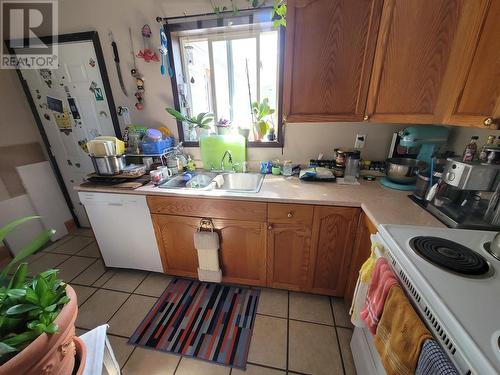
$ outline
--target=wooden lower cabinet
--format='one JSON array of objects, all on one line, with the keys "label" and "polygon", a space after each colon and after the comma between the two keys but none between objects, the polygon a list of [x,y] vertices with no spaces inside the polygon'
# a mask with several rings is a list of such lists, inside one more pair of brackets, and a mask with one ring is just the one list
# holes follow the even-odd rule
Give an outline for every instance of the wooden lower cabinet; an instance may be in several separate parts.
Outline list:
[{"label": "wooden lower cabinet", "polygon": [[356,208],[320,206],[315,206],[311,257],[314,267],[310,267],[310,291],[321,294],[325,294],[335,296],[343,296],[346,283],[360,210]]},{"label": "wooden lower cabinet", "polygon": [[311,227],[301,224],[270,224],[268,238],[268,284],[270,287],[294,290],[306,290],[308,286],[308,282],[310,265],[310,255]]},{"label": "wooden lower cabinet", "polygon": [[[256,222],[235,220],[213,219],[213,224],[221,239],[219,256],[224,282],[230,282],[253,285],[266,285],[266,247],[267,231],[265,222]],[[172,275],[197,278],[198,259],[196,250],[193,243],[193,235],[198,229],[201,218],[156,214],[152,214],[154,226],[161,258],[165,272]]]},{"label": "wooden lower cabinet", "polygon": [[[355,269],[364,256],[369,238],[369,232],[356,235],[360,208],[283,204],[268,203],[267,210],[260,213],[259,219],[242,220],[230,218],[211,219],[220,237],[219,259],[223,275],[223,282],[262,286],[337,296],[343,296],[347,286],[347,291],[352,288],[349,270],[352,257],[356,260]],[[198,258],[193,242],[193,237],[200,224],[201,217],[180,216],[161,213],[151,213],[164,270],[168,274],[184,277],[197,278]],[[261,216],[266,216],[268,220],[263,220]]]}]

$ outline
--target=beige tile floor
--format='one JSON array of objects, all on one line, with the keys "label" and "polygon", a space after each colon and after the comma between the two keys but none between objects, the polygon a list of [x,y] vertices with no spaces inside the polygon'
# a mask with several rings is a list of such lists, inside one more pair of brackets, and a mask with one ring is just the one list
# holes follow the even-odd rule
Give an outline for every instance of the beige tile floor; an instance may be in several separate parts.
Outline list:
[{"label": "beige tile floor", "polygon": [[72,285],[78,296],[79,312],[76,324],[79,335],[101,324],[109,324],[109,338],[123,374],[172,375],[275,375],[296,374],[331,375],[356,374],[349,345],[352,334],[352,328],[344,301],[340,299],[278,290],[262,289],[248,359],[247,370],[243,371],[157,351],[140,348],[127,344],[128,339],[171,280],[170,276],[149,272],[106,268],[100,257],[100,252],[90,230],[78,230],[51,245],[30,259],[30,272],[38,272],[49,267],[59,268],[64,280]]}]

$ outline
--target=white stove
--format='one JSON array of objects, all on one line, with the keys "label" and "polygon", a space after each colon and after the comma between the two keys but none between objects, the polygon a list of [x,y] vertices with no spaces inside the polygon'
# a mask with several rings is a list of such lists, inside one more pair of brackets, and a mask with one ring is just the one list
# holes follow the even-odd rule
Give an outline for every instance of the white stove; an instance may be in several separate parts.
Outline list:
[{"label": "white stove", "polygon": [[[461,374],[479,374],[483,375],[500,373],[500,262],[483,249],[483,245],[494,237],[494,232],[393,225],[381,225],[377,235],[386,249],[386,255],[424,321],[454,363]],[[490,270],[482,276],[463,276],[437,266],[417,253],[410,245],[411,239],[422,236],[430,236],[451,240],[471,249],[481,256],[489,264]]]}]

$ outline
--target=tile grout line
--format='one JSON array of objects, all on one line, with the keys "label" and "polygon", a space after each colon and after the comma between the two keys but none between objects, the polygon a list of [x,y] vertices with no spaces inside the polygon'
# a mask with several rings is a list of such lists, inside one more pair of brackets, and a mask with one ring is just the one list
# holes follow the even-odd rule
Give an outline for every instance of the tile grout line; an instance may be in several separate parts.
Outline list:
[{"label": "tile grout line", "polygon": [[342,368],[344,375],[346,375],[345,367],[344,362],[339,336],[336,324],[336,321],[333,306],[333,302],[331,297],[329,297],[330,306],[335,325],[334,330],[335,328],[336,339],[340,356]]},{"label": "tile grout line", "polygon": [[179,359],[173,373],[173,375],[175,375],[180,365],[180,363],[183,357],[181,356],[179,356]]},{"label": "tile grout line", "polygon": [[290,342],[289,337],[290,337],[289,333],[290,319],[290,291],[287,291],[287,322],[286,320],[287,327],[286,346],[286,363],[285,370],[288,374],[289,366],[289,350]]},{"label": "tile grout line", "polygon": [[[145,279],[149,274],[151,272],[146,272],[146,274],[139,284],[134,288],[132,292],[130,292],[126,299],[124,301],[118,308],[111,316],[106,322],[106,324],[110,324],[109,323],[112,319],[130,298],[133,294],[133,293]],[[125,293],[127,293],[126,291]]]}]

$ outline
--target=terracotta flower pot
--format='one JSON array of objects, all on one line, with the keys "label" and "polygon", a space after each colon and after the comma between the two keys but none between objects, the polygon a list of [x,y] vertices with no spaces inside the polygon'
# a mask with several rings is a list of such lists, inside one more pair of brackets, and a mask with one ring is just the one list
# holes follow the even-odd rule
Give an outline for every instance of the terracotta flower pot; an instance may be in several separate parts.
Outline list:
[{"label": "terracotta flower pot", "polygon": [[59,327],[59,331],[55,334],[42,334],[17,355],[0,367],[0,375],[14,374],[37,375],[43,374],[60,375],[72,375],[75,364],[75,354],[76,352],[74,340],[75,336],[75,328],[74,324],[77,316],[78,308],[76,294],[72,287],[68,285],[65,290],[71,301],[64,306],[55,321]]}]

